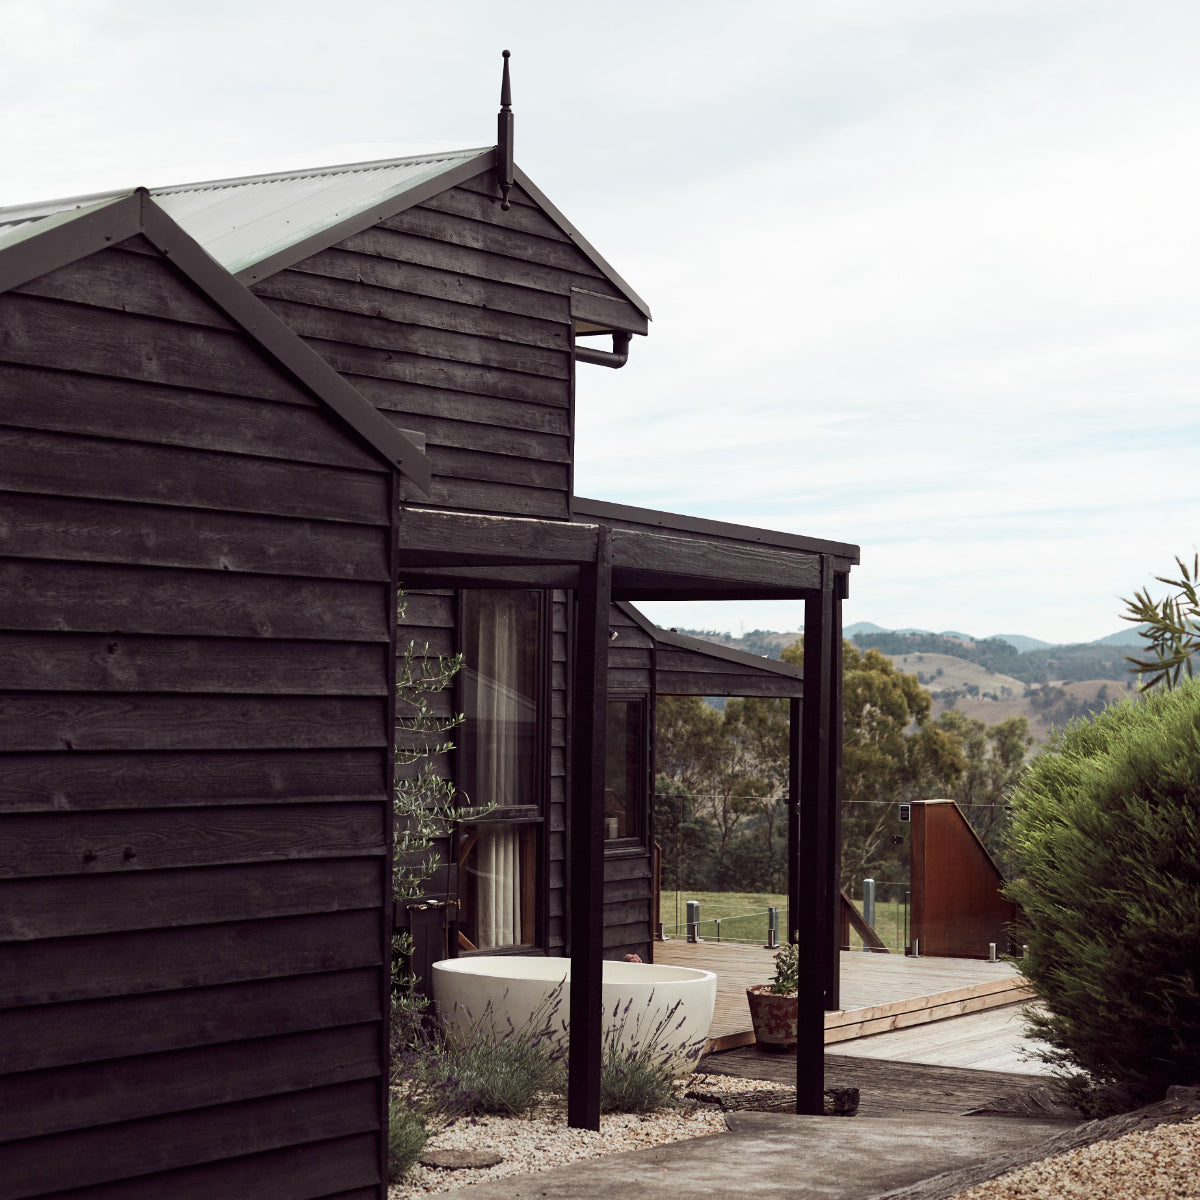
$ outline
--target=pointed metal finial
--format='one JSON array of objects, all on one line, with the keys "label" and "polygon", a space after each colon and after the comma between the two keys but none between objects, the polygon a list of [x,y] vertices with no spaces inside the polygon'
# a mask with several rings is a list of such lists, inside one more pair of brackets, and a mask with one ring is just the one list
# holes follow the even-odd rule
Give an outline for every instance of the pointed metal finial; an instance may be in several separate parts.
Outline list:
[{"label": "pointed metal finial", "polygon": [[514,182],[513,137],[513,120],[509,66],[510,51],[506,49],[502,52],[504,60],[500,102],[501,106],[497,121],[496,167],[498,184],[501,192],[501,209],[507,211],[511,206],[509,198]]}]

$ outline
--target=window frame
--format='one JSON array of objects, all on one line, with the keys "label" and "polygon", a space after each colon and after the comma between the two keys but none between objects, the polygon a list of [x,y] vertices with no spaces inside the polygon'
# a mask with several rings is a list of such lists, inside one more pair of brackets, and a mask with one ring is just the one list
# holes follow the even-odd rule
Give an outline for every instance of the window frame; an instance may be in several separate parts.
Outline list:
[{"label": "window frame", "polygon": [[[495,593],[523,592],[536,597],[534,732],[532,755],[532,781],[529,803],[498,807],[477,819],[465,818],[460,824],[453,841],[455,861],[459,864],[459,888],[468,886],[460,853],[469,831],[486,826],[533,827],[533,893],[531,898],[533,939],[516,945],[468,950],[458,947],[458,920],[452,941],[455,955],[464,957],[476,954],[544,954],[547,942],[548,839],[547,835],[552,695],[552,605],[550,593],[544,589],[482,587],[456,589],[455,646],[467,664],[465,638],[468,606],[472,597]],[[452,756],[455,784],[473,799],[477,761],[471,731],[471,714],[466,710],[466,679],[461,671],[456,681],[454,700],[456,710],[466,716]]]},{"label": "window frame", "polygon": [[606,693],[606,713],[610,704],[635,704],[640,715],[640,726],[638,776],[640,783],[640,792],[637,798],[637,822],[638,830],[636,834],[613,839],[606,838],[604,844],[606,857],[648,853],[651,839],[651,747],[650,743],[652,704],[650,695],[643,691],[616,690]]}]

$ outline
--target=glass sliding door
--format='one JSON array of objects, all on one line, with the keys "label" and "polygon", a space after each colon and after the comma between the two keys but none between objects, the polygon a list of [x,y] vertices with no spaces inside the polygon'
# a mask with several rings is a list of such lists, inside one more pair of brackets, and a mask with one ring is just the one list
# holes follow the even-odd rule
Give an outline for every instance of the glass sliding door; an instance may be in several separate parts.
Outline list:
[{"label": "glass sliding door", "polygon": [[543,769],[546,601],[540,592],[474,588],[461,593],[460,645],[464,658],[459,696],[466,721],[461,731],[458,764],[459,783],[472,806],[490,809],[479,823],[464,829],[460,842],[460,950],[488,950],[537,944],[537,899],[539,892],[539,838],[543,816]]}]

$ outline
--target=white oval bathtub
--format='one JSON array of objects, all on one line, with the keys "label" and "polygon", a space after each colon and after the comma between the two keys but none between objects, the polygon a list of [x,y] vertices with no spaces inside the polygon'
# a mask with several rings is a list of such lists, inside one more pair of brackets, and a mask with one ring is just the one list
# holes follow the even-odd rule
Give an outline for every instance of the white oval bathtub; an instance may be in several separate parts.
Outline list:
[{"label": "white oval bathtub", "polygon": [[[549,1025],[563,1040],[568,1027],[570,972],[569,959],[534,956],[478,955],[433,963],[432,992],[449,1037],[503,1036],[509,1031]],[[606,961],[603,965],[602,998],[605,1046],[616,1043],[623,1051],[654,1048],[677,1074],[693,1070],[707,1037],[714,1010],[717,977],[711,972],[688,968]]]}]

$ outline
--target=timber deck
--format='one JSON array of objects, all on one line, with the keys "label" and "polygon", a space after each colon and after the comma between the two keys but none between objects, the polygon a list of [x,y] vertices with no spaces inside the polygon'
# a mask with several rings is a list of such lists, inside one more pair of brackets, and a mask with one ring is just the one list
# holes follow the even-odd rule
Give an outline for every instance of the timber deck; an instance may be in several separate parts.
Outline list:
[{"label": "timber deck", "polygon": [[[841,1009],[825,1013],[825,1044],[839,1043],[1028,1000],[1033,996],[1023,978],[1011,964],[962,959],[911,958],[900,954],[867,954],[848,950],[841,953]],[[744,989],[750,985],[769,981],[774,975],[774,952],[758,947],[708,942],[693,944],[679,938],[653,944],[656,963],[712,970],[717,974],[717,1000],[707,1048],[711,1052],[753,1044],[754,1038]]]}]

